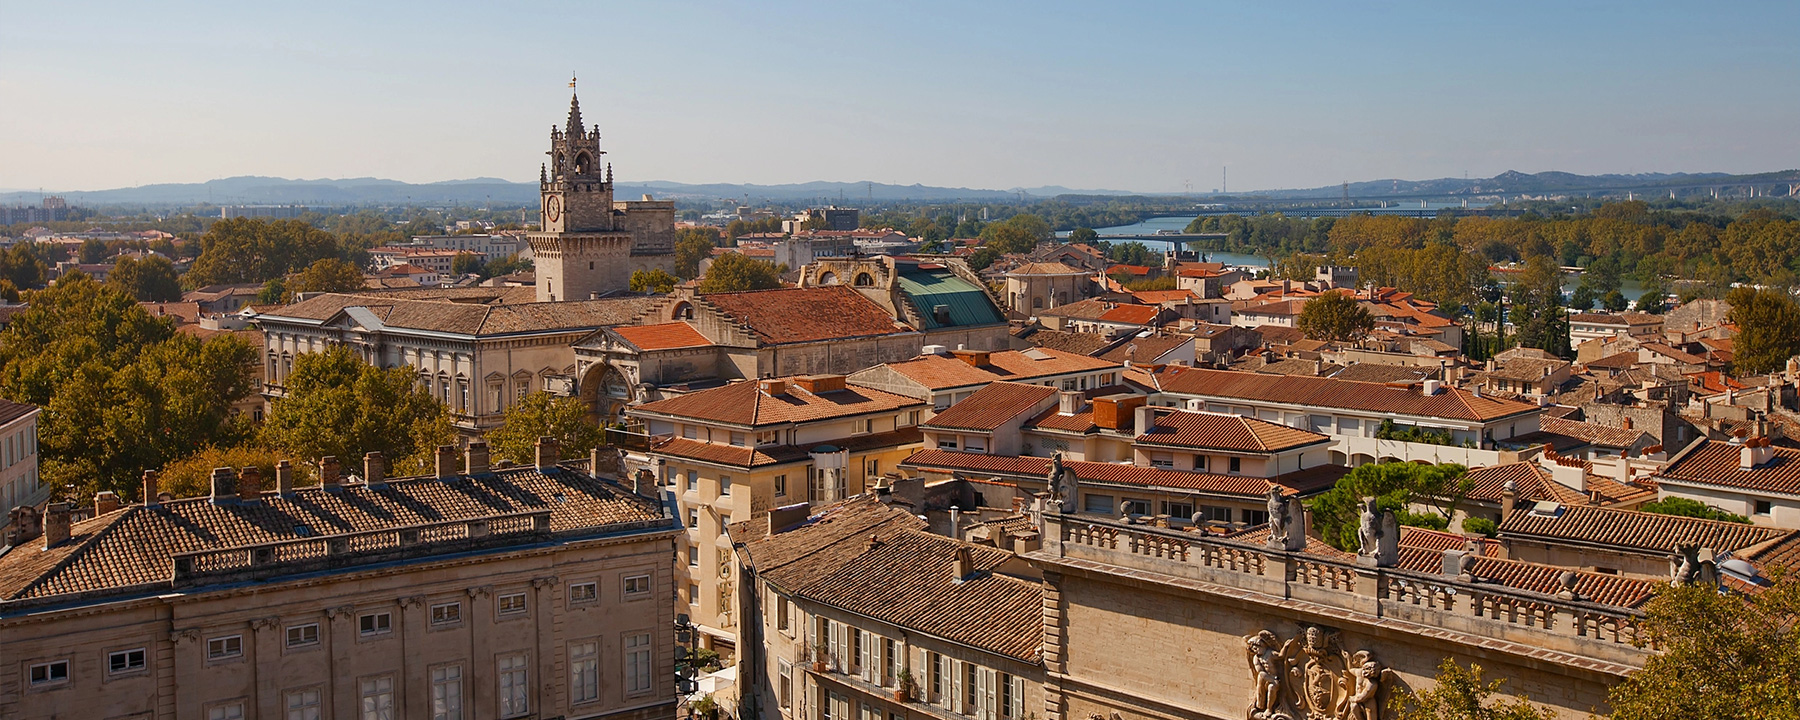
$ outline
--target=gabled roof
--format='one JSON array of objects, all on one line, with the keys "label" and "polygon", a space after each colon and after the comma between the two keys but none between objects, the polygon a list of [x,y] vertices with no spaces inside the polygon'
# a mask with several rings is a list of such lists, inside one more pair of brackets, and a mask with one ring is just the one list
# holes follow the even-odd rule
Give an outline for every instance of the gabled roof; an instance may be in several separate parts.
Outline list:
[{"label": "gabled roof", "polygon": [[262,313],[258,318],[264,322],[286,320],[321,325],[347,313],[360,324],[372,319],[379,321],[379,326],[371,330],[392,329],[478,336],[597,328],[631,323],[657,303],[660,298],[638,297],[558,302],[507,304],[485,304],[454,302],[442,299],[409,299],[398,294],[333,294],[322,295]]},{"label": "gabled roof", "polygon": [[535,510],[551,510],[550,529],[555,532],[597,529],[610,524],[658,520],[663,514],[658,503],[623,490],[617,484],[561,467],[546,473],[529,467],[495,470],[491,475],[455,477],[447,481],[427,477],[390,480],[380,488],[349,484],[334,492],[316,486],[298,489],[288,499],[269,492],[254,504],[215,504],[205,497],[176,500],[149,507],[134,505],[74,524],[70,540],[46,551],[41,541],[16,547],[0,558],[0,599],[15,600],[170,583],[173,556],[178,553],[229,548]]},{"label": "gabled roof", "polygon": [[1289,299],[1262,303],[1233,309],[1234,314],[1283,317],[1300,315],[1308,299]]},{"label": "gabled roof", "polygon": [[[770,536],[753,522],[733,525],[731,531],[757,575],[778,589],[798,599],[815,602],[933,636],[1030,663],[1038,662],[1043,630],[1041,584],[996,572],[1013,556],[1010,552],[932,534],[918,518],[864,495],[820,509],[799,526]],[[957,552],[968,552],[974,572],[962,578],[954,578],[952,568]]]},{"label": "gabled roof", "polygon": [[879,336],[912,332],[911,328],[899,323],[884,309],[846,285],[825,286],[707,294],[699,296],[698,300],[715,308],[742,327],[764,344],[784,344]]},{"label": "gabled roof", "polygon": [[1138,445],[1248,453],[1270,453],[1327,442],[1330,438],[1321,434],[1255,419],[1223,414],[1187,411],[1176,411],[1158,415],[1147,433],[1137,436],[1134,442]]},{"label": "gabled roof", "polygon": [[1169,303],[1179,303],[1187,301],[1201,299],[1190,290],[1152,290],[1132,292],[1132,296],[1141,302],[1152,304]]},{"label": "gabled roof", "polygon": [[1504,520],[1498,531],[1504,537],[1593,544],[1636,553],[1667,554],[1674,553],[1679,545],[1696,545],[1718,551],[1735,550],[1769,540],[1795,531],[1776,528],[1653,513],[1579,505],[1563,505],[1557,514],[1540,514],[1521,507]]},{"label": "gabled roof", "polygon": [[623,340],[642,351],[700,347],[711,345],[711,341],[685,322],[677,321],[650,325],[617,327],[610,330]]},{"label": "gabled roof", "polygon": [[1779,493],[1800,496],[1800,450],[1779,446],[1770,446],[1773,456],[1770,461],[1748,470],[1740,469],[1742,446],[1723,441],[1708,440],[1678,454],[1657,475],[1661,478],[1755,491]]},{"label": "gabled roof", "polygon": [[886,364],[889,369],[933,390],[937,390],[1011,380],[1020,381],[1072,373],[1120,368],[1118,363],[1081,354],[1046,348],[1034,348],[1026,351],[1011,350],[988,353],[988,365],[979,368],[960,359],[933,354],[922,355],[914,359]]},{"label": "gabled roof", "polygon": [[[1064,467],[1073,471],[1082,480],[1114,484],[1164,488],[1252,498],[1264,496],[1271,485],[1279,485],[1288,493],[1308,494],[1328,489],[1350,469],[1335,465],[1324,465],[1279,476],[1273,482],[1262,478],[1085,461],[1064,461]],[[1001,456],[946,450],[921,450],[902,462],[904,466],[978,475],[1003,475],[1022,478],[1046,478],[1050,463],[1046,458]]]},{"label": "gabled roof", "polygon": [[812,393],[789,381],[780,394],[771,395],[763,391],[761,381],[742,381],[644,404],[631,409],[632,414],[654,414],[675,418],[752,427],[840,418],[923,405],[921,400],[863,387],[851,385],[842,390]]},{"label": "gabled roof", "polygon": [[1122,304],[1104,312],[1096,318],[1098,321],[1136,325],[1147,325],[1154,321],[1164,310],[1158,305],[1134,305]]},{"label": "gabled roof", "polygon": [[19,403],[4,399],[0,399],[0,425],[5,425],[39,410],[37,406],[29,404]]},{"label": "gabled roof", "polygon": [[1028,334],[1023,335],[1022,339],[1044,349],[1051,349],[1084,355],[1088,355],[1105,347],[1111,343],[1112,339],[1097,333],[1036,329]]},{"label": "gabled roof", "polygon": [[939,428],[990,431],[1031,410],[1039,403],[1056,395],[1058,391],[1052,387],[1008,382],[993,382],[934,416],[923,425],[928,428]]},{"label": "gabled roof", "polygon": [[1072,267],[1060,262],[1026,262],[1006,272],[1007,276],[1052,275],[1086,275],[1090,273],[1086,270]]},{"label": "gabled roof", "polygon": [[1424,395],[1419,388],[1395,388],[1379,384],[1310,377],[1266,375],[1255,373],[1192,368],[1172,367],[1159,374],[1158,383],[1165,392],[1393,414],[1474,421],[1485,421],[1537,412],[1537,406],[1489,396],[1477,396],[1454,387],[1444,388],[1434,395]]},{"label": "gabled roof", "polygon": [[[650,450],[660,455],[668,455],[718,465],[726,465],[746,469],[809,460],[811,448],[788,445],[737,446],[676,437],[654,440]],[[853,436],[832,440],[828,444],[841,449],[857,452],[878,448],[890,448],[919,443],[923,435],[917,427],[907,427],[894,431]]]},{"label": "gabled roof", "polygon": [[1120,363],[1129,361],[1135,364],[1147,364],[1157,362],[1159,358],[1187,344],[1193,342],[1194,338],[1182,335],[1167,335],[1158,334],[1145,337],[1134,337],[1097,356],[1105,360]]}]

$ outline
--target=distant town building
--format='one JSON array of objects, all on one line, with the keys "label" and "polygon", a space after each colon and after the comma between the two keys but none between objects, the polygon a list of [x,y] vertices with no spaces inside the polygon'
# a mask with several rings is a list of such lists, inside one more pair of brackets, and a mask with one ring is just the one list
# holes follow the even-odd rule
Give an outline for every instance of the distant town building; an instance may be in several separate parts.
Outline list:
[{"label": "distant town building", "polygon": [[529,246],[522,236],[507,234],[492,235],[488,234],[467,234],[463,235],[429,235],[412,237],[409,244],[396,244],[389,247],[405,247],[413,245],[475,253],[491,259],[503,258],[522,253],[529,257]]},{"label": "distant town building", "polygon": [[54,222],[74,219],[73,209],[69,206],[64,198],[57,196],[51,196],[43,199],[40,206],[35,207],[22,205],[10,208],[0,207],[0,225]]},{"label": "distant town building", "polygon": [[221,207],[221,219],[245,218],[266,219],[296,219],[309,210],[306,206],[298,205],[237,205]]}]

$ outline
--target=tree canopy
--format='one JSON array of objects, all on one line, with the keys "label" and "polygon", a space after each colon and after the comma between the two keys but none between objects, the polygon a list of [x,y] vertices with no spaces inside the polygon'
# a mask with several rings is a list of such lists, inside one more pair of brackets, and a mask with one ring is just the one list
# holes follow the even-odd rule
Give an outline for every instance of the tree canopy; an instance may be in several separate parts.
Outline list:
[{"label": "tree canopy", "polygon": [[519,463],[529,463],[535,461],[535,444],[540,437],[548,436],[558,439],[560,452],[569,457],[581,457],[604,442],[604,431],[589,418],[587,405],[578,398],[555,397],[544,391],[529,393],[524,400],[507,409],[501,426],[488,432],[486,436],[492,455]]},{"label": "tree canopy", "polygon": [[1684,720],[1789,719],[1800,717],[1800,693],[1794,679],[1800,676],[1800,633],[1793,622],[1800,614],[1800,582],[1791,574],[1776,574],[1771,585],[1753,593],[1723,592],[1717,587],[1697,583],[1663,588],[1645,607],[1644,631],[1660,652],[1651,654],[1642,669],[1610,689],[1611,720],[1659,720],[1678,717]]},{"label": "tree canopy", "polygon": [[[1400,524],[1444,529],[1470,487],[1464,466],[1454,464],[1424,465],[1407,462],[1389,462],[1358,466],[1338,480],[1333,488],[1306,501],[1320,538],[1337,549],[1355,552],[1359,546],[1358,532],[1360,521],[1361,498],[1374,496],[1380,509],[1394,511]],[[1434,512],[1414,513],[1407,509],[1414,504],[1433,507]]]},{"label": "tree canopy", "polygon": [[299,270],[322,258],[342,257],[342,249],[338,238],[303,221],[295,219],[269,221],[258,219],[235,218],[215,221],[200,240],[201,252],[184,279],[191,288],[216,284],[261,283]]},{"label": "tree canopy", "polygon": [[983,228],[980,236],[985,246],[990,247],[1003,254],[1028,252],[1036,247],[1038,243],[1053,239],[1054,235],[1050,225],[1039,216],[1032,214],[1018,214],[1001,222],[991,223]]},{"label": "tree canopy", "polygon": [[141,302],[173,302],[181,299],[182,292],[179,277],[171,261],[165,257],[152,255],[139,259],[128,256],[119,259],[107,275],[106,284],[118,288]]},{"label": "tree canopy", "polygon": [[1398,720],[1554,720],[1557,716],[1553,710],[1532,705],[1526,698],[1496,700],[1491,697],[1502,689],[1504,679],[1483,683],[1484,671],[1480,665],[1471,663],[1466,669],[1447,656],[1440,663],[1433,687],[1419,692],[1401,691],[1390,700]]},{"label": "tree canopy", "polygon": [[1730,291],[1726,300],[1730,306],[1729,320],[1739,328],[1733,344],[1733,366],[1737,372],[1747,374],[1767,373],[1784,368],[1787,360],[1800,352],[1800,307],[1791,295],[1779,290],[1739,287]]},{"label": "tree canopy", "polygon": [[1646,512],[1673,515],[1747,524],[1751,524],[1749,518],[1712,507],[1691,499],[1672,496],[1646,503],[1638,509]]},{"label": "tree canopy", "polygon": [[1374,319],[1370,312],[1348,294],[1341,292],[1326,292],[1306,302],[1296,321],[1297,326],[1309,339],[1337,341],[1353,341],[1361,338],[1374,329]]},{"label": "tree canopy", "polygon": [[756,260],[737,252],[728,252],[715,259],[708,269],[698,288],[699,293],[712,293],[781,288],[780,276],[777,267],[768,262]]},{"label": "tree canopy", "polygon": [[354,467],[367,452],[381,451],[400,474],[407,470],[422,471],[433,463],[435,446],[453,441],[447,408],[419,385],[413,370],[407,367],[381,369],[364,362],[347,347],[335,346],[319,352],[301,354],[295,358],[292,372],[285,381],[286,397],[276,399],[262,429],[261,438],[268,447],[288,453],[292,457],[312,462],[323,456],[336,456],[347,467]]},{"label": "tree canopy", "polygon": [[712,251],[717,245],[718,234],[710,229],[698,228],[685,228],[678,231],[674,249],[673,272],[680,279],[691,279],[698,276],[700,262],[711,256]]},{"label": "tree canopy", "polygon": [[287,291],[291,293],[339,293],[356,291],[364,287],[363,275],[357,267],[347,261],[333,257],[317,259],[286,284]]},{"label": "tree canopy", "polygon": [[675,285],[679,283],[680,279],[661,269],[635,270],[630,277],[629,284],[630,290],[637,292],[648,292],[665,294],[673,291]]}]

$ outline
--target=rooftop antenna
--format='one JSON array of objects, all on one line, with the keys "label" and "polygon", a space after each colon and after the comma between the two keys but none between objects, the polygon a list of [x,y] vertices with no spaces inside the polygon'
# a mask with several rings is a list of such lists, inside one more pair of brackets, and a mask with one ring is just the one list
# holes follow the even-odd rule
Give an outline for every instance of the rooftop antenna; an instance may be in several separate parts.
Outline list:
[{"label": "rooftop antenna", "polygon": [[1228,194],[1228,166],[1222,166],[1221,194]]}]

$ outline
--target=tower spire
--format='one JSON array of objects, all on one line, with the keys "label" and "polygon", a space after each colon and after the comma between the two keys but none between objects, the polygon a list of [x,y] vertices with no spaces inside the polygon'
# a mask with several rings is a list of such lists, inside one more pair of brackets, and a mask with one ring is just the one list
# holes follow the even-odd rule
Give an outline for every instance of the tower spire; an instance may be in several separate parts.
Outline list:
[{"label": "tower spire", "polygon": [[571,135],[580,135],[583,131],[583,126],[576,89],[576,78],[573,74],[569,83],[571,91],[571,103],[567,125],[567,132]]}]

